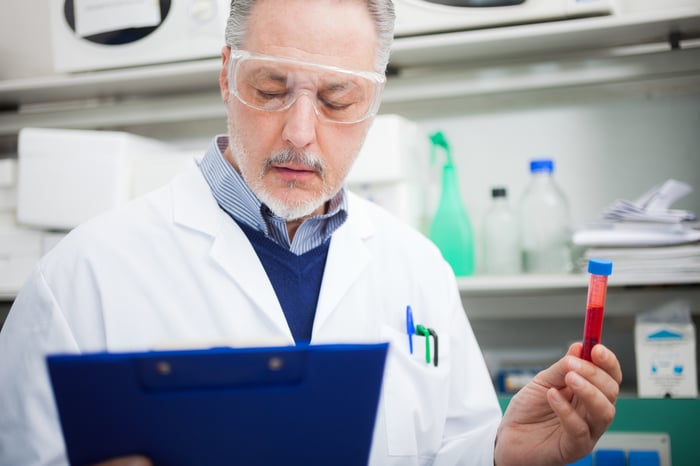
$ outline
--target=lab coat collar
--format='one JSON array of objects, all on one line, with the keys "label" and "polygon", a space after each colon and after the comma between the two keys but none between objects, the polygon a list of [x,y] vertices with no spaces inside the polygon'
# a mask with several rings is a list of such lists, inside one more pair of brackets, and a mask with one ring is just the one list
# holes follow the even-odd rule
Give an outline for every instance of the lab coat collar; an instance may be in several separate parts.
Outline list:
[{"label": "lab coat collar", "polygon": [[[212,238],[211,256],[248,296],[251,300],[271,321],[292,345],[294,341],[280,305],[270,281],[252,246],[239,226],[219,207],[198,167],[193,167],[173,181],[172,187],[173,205],[173,219],[176,225],[206,234]],[[348,219],[332,236],[314,323],[313,336],[322,331],[323,325],[370,263],[371,255],[365,243],[376,231],[362,199],[348,192]]]},{"label": "lab coat collar", "polygon": [[333,235],[324,272],[324,276],[315,318],[313,331],[314,335],[322,331],[323,325],[342,300],[351,287],[369,265],[371,258],[370,252],[365,243],[375,232],[374,226],[361,200],[355,195],[348,192],[348,219]]},{"label": "lab coat collar", "polygon": [[194,167],[175,179],[172,184],[173,208],[173,220],[176,225],[208,235],[212,238],[210,256],[236,283],[262,313],[267,316],[283,338],[293,345],[294,340],[272,286],[258,257],[241,228],[219,207],[198,167]]}]

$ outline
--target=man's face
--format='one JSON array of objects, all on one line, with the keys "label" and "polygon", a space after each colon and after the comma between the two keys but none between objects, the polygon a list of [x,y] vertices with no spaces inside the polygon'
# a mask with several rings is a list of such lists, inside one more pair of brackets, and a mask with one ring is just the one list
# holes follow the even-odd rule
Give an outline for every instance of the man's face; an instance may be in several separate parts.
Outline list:
[{"label": "man's face", "polygon": [[[245,105],[233,94],[227,79],[230,56],[228,49],[224,49],[220,83],[227,110],[231,152],[226,153],[227,159],[241,174],[256,195],[278,215],[290,220],[323,213],[326,201],[338,192],[358,153],[371,123],[371,118],[351,125],[324,121],[317,115],[314,105],[318,105],[314,76],[305,76],[310,92],[303,89],[289,109],[276,112],[265,111]],[[256,5],[249,20],[244,49],[249,52],[353,70],[373,71],[376,46],[376,35],[372,21],[363,2],[352,2],[292,0],[261,0]]]}]

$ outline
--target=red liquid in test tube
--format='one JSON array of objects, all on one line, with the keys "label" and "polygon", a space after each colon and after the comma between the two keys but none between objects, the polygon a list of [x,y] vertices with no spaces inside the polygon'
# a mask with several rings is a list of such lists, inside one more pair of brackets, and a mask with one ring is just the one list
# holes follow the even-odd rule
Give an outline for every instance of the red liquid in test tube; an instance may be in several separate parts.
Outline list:
[{"label": "red liquid in test tube", "polygon": [[594,345],[600,343],[602,332],[604,311],[608,277],[612,271],[612,262],[605,259],[590,259],[588,265],[588,272],[591,274],[589,283],[584,328],[582,358],[591,362],[591,351]]}]

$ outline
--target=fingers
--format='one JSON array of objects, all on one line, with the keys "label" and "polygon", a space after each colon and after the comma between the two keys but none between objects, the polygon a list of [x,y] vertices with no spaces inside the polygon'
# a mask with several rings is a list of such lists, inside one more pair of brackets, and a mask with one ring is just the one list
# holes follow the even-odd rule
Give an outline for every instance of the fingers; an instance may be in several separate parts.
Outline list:
[{"label": "fingers", "polygon": [[[572,346],[562,362],[562,365],[568,373],[573,372],[584,378],[605,395],[608,400],[613,403],[615,402],[619,393],[619,388],[622,378],[622,374],[620,365],[614,353],[602,345],[595,345],[593,351],[593,362],[588,362],[572,355],[577,353],[575,347],[581,344],[572,345]],[[567,379],[566,385],[571,386]]]},{"label": "fingers", "polygon": [[598,344],[593,347],[591,357],[592,355],[592,362],[610,374],[618,385],[622,382],[622,374],[621,367],[614,353],[601,344]]},{"label": "fingers", "polygon": [[552,388],[547,391],[547,398],[551,408],[560,420],[561,426],[571,441],[567,442],[570,449],[584,451],[590,448],[607,429],[613,421],[615,414],[615,406],[613,401],[609,400],[605,394],[583,377],[575,372],[569,372],[566,377],[567,387],[575,395],[575,402],[565,398],[560,390]]},{"label": "fingers", "polygon": [[567,436],[571,437],[575,440],[569,445],[588,445],[590,442],[591,429],[585,419],[581,416],[570,402],[556,388],[550,388],[546,393],[549,404],[551,408],[559,419],[561,425]]},{"label": "fingers", "polygon": [[[614,354],[605,348],[601,347],[596,351],[600,363],[605,366],[607,370],[568,354],[564,359],[562,365],[568,369],[564,379],[567,389],[571,393],[571,398],[564,398],[564,390],[555,393],[548,392],[548,399],[551,407],[560,418],[564,429],[571,435],[575,437],[583,435],[582,430],[594,438],[598,438],[613,421],[615,414],[615,404],[619,391],[619,380],[621,380],[621,372]],[[567,401],[575,398],[575,404]],[[562,404],[557,396],[566,402]]]},{"label": "fingers", "polygon": [[551,368],[558,366],[556,372],[563,375],[563,388],[554,383],[546,395],[551,407],[560,419],[565,430],[572,436],[591,435],[597,437],[603,433],[613,420],[615,413],[615,403],[619,394],[619,386],[622,376],[620,365],[614,353],[602,345],[596,345],[593,349],[591,362],[580,359],[581,343],[575,343],[570,346],[566,356]]}]

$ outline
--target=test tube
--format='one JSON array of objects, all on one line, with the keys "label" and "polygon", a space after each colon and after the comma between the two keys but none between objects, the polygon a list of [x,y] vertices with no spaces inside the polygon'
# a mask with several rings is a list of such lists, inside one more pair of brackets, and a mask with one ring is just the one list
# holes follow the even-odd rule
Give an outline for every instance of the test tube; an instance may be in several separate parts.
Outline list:
[{"label": "test tube", "polygon": [[591,351],[594,345],[599,343],[601,338],[606,294],[608,277],[612,271],[612,261],[605,259],[600,259],[590,258],[588,264],[588,272],[591,273],[588,290],[584,328],[582,358],[591,362]]}]

